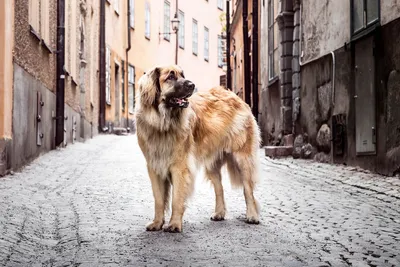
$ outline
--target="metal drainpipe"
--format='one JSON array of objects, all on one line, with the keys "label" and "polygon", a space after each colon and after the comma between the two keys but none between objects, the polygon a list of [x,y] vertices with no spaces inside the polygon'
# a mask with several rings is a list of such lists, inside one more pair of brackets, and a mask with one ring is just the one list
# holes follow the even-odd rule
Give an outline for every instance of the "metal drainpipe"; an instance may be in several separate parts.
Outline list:
[{"label": "metal drainpipe", "polygon": [[250,66],[250,61],[248,35],[248,2],[247,0],[243,0],[242,3],[243,4],[242,9],[243,32],[243,36],[244,56],[243,60],[244,62],[244,87],[245,101],[250,107],[251,105],[251,87]]},{"label": "metal drainpipe", "polygon": [[65,92],[65,73],[64,69],[65,59],[65,24],[65,0],[58,0],[57,3],[57,53],[56,60],[57,58],[56,69],[56,119],[56,129],[55,146],[58,146],[63,143],[64,139],[64,126]]},{"label": "metal drainpipe", "polygon": [[258,115],[259,109],[258,111],[259,103],[258,80],[258,0],[253,0],[252,20],[253,24],[252,43],[252,73],[253,77],[252,82],[253,105],[252,109],[253,113],[253,115],[258,122]]},{"label": "metal drainpipe", "polygon": [[233,90],[231,82],[232,78],[231,73],[230,54],[230,0],[227,0],[226,3],[226,51],[227,77],[227,81],[226,85],[227,89],[232,91]]},{"label": "metal drainpipe", "polygon": [[108,130],[106,126],[105,116],[106,108],[106,83],[105,79],[106,74],[105,49],[105,0],[100,0],[100,19],[99,52],[99,75],[100,79],[99,86],[99,132],[105,132]]},{"label": "metal drainpipe", "polygon": [[131,33],[130,14],[131,16],[130,9],[130,0],[127,0],[127,6],[128,10],[127,15],[127,30],[128,42],[128,46],[126,50],[126,71],[127,75],[124,75],[127,77],[126,88],[127,95],[126,99],[127,101],[126,110],[127,130],[130,131],[129,122],[129,52],[131,49]]},{"label": "metal drainpipe", "polygon": [[[178,65],[178,45],[179,35],[178,37],[179,29],[179,25],[178,23],[178,28],[175,34],[176,34],[176,39],[175,56],[175,65]],[[178,0],[176,0],[176,11],[175,16],[178,20]]]}]

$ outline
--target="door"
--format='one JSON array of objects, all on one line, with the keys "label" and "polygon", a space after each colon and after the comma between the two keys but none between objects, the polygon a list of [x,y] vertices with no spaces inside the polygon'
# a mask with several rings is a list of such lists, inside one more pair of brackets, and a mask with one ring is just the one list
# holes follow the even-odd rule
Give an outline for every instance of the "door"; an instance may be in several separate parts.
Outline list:
[{"label": "door", "polygon": [[376,110],[375,95],[375,63],[373,49],[374,51],[374,38],[372,36],[356,43],[355,46],[355,106],[356,134],[356,151],[357,155],[370,154],[376,154],[376,118],[375,114]]},{"label": "door", "polygon": [[115,127],[119,127],[120,125],[119,120],[120,122],[120,102],[121,104],[120,95],[120,86],[119,69],[119,65],[117,64],[115,64],[115,75],[114,80],[115,86],[115,116],[114,121]]}]

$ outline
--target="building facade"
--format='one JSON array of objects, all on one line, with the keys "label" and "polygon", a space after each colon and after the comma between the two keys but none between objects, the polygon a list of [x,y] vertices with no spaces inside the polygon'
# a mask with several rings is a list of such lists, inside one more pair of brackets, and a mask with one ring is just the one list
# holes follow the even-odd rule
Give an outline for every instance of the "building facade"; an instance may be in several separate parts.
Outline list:
[{"label": "building facade", "polygon": [[[135,84],[145,71],[156,65],[162,65],[177,64],[184,69],[186,78],[191,80],[195,83],[198,90],[207,90],[219,84],[221,76],[225,74],[223,70],[223,24],[220,19],[224,16],[225,2],[218,0],[205,1],[201,0],[191,1],[161,0],[151,0],[110,1],[105,0],[106,12],[105,16],[106,24],[106,72],[105,76],[106,92],[106,128],[111,131],[114,127],[133,127],[135,98],[137,88]],[[179,22],[177,33],[172,28],[172,21],[176,15]]]},{"label": "building facade", "polygon": [[358,166],[384,174],[391,175],[400,171],[400,141],[398,104],[400,96],[399,91],[399,57],[398,36],[393,32],[399,32],[400,22],[400,1],[330,1],[272,0],[263,2],[261,8],[262,31],[261,66],[262,101],[261,105],[263,137],[265,144],[286,145],[285,136],[295,135],[293,155],[308,157],[315,155],[315,159]]},{"label": "building facade", "polygon": [[[0,175],[4,174],[9,170],[16,170],[41,154],[60,145],[66,145],[70,142],[84,140],[96,133],[98,120],[97,115],[99,107],[96,103],[99,97],[96,83],[98,66],[97,62],[98,54],[91,56],[89,47],[95,46],[98,38],[99,6],[96,0],[67,1],[66,9],[60,11],[57,0],[7,0],[0,3],[0,26],[0,70],[1,98],[2,102],[0,116]],[[65,46],[68,50],[60,50],[57,26],[60,20],[59,12],[64,12],[66,20],[65,27],[66,37]],[[69,63],[65,65],[65,71],[58,75],[56,70],[62,63],[57,60],[59,54],[63,54]],[[60,143],[56,141],[56,125],[61,119],[62,123]],[[59,81],[65,88],[65,102],[63,93],[61,102],[56,100],[60,97]],[[57,116],[57,110],[64,110],[64,117]]]}]

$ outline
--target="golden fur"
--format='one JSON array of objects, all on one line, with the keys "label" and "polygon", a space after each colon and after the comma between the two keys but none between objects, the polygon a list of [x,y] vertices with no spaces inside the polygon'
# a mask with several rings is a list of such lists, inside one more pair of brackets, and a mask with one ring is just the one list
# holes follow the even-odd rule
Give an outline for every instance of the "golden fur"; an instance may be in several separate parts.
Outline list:
[{"label": "golden fur", "polygon": [[169,108],[167,104],[168,95],[174,92],[174,83],[165,80],[171,73],[175,75],[176,79],[184,81],[182,70],[176,66],[154,68],[139,79],[139,94],[137,99],[136,118],[138,143],[146,159],[155,201],[155,216],[153,221],[148,224],[146,228],[151,231],[161,230],[164,224],[164,211],[169,207],[169,200],[172,184],[172,213],[170,221],[164,230],[171,232],[182,232],[182,219],[185,208],[185,203],[193,190],[194,180],[196,172],[199,167],[204,167],[207,178],[211,181],[215,189],[216,201],[215,210],[211,217],[212,220],[223,220],[226,214],[223,188],[221,182],[221,167],[227,166],[232,186],[244,186],[244,193],[247,209],[246,215],[248,223],[259,224],[259,211],[257,202],[252,194],[258,174],[259,129],[248,105],[232,92],[220,87],[213,88],[209,91],[196,93],[189,98],[189,106],[185,108]]}]

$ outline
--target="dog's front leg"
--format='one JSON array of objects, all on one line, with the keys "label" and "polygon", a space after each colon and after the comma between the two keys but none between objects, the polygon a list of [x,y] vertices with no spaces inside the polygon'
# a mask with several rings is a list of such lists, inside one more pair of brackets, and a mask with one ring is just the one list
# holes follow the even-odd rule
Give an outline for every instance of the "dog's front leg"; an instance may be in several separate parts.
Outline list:
[{"label": "dog's front leg", "polygon": [[152,186],[153,194],[155,203],[155,213],[154,220],[147,225],[146,228],[149,231],[156,231],[161,230],[163,226],[165,221],[164,217],[164,213],[165,209],[168,204],[168,201],[170,189],[170,185],[168,181],[155,173],[148,165],[148,171]]},{"label": "dog's front leg", "polygon": [[173,166],[171,170],[173,190],[172,201],[172,213],[170,221],[168,225],[164,230],[167,232],[177,233],[182,231],[182,224],[183,216],[185,209],[186,200],[193,190],[193,179],[191,176],[190,172],[187,167]]}]

